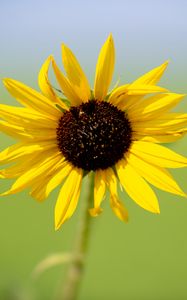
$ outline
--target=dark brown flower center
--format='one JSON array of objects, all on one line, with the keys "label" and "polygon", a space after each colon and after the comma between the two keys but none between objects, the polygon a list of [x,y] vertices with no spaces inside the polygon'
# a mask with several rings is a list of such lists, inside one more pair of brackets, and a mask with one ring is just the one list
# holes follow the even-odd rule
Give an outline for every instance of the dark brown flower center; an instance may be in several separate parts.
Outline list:
[{"label": "dark brown flower center", "polygon": [[89,102],[83,103],[79,106],[70,108],[70,110],[65,112],[60,119],[57,130],[57,139],[59,148],[67,160],[77,167],[87,171],[102,169],[105,169],[112,166],[120,160],[129,149],[132,139],[132,131],[131,126],[126,114],[110,103],[102,101],[90,100]]}]

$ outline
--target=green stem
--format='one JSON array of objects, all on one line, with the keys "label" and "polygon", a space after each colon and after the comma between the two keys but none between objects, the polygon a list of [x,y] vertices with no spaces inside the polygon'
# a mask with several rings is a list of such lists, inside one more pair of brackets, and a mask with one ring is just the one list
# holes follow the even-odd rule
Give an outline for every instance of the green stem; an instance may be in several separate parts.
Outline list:
[{"label": "green stem", "polygon": [[72,253],[74,258],[70,264],[68,271],[66,280],[64,286],[62,297],[61,300],[73,300],[77,299],[80,284],[83,278],[83,274],[85,265],[85,259],[88,247],[88,243],[90,231],[90,220],[91,218],[87,210],[91,207],[91,203],[93,196],[93,184],[94,186],[93,177],[92,173],[88,178],[89,182],[88,184],[87,197],[84,198],[82,208],[82,214],[80,220],[80,222],[76,236],[75,245]]}]

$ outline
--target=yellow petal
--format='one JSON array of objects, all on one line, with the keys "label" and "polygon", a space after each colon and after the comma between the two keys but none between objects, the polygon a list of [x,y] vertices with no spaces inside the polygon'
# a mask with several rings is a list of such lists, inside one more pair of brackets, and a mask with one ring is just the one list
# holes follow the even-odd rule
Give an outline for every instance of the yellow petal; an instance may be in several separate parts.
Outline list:
[{"label": "yellow petal", "polygon": [[135,141],[132,145],[130,149],[130,152],[140,157],[149,163],[156,165],[160,167],[173,168],[177,168],[186,167],[187,165],[187,158],[179,154],[178,154],[171,150],[163,146],[149,142],[141,141]]},{"label": "yellow petal", "polygon": [[113,170],[110,168],[109,168],[104,171],[105,173],[105,179],[110,191],[110,204],[113,211],[118,218],[123,221],[127,222],[128,220],[128,212],[127,210],[119,199],[118,195],[117,194],[117,180]]},{"label": "yellow petal", "polygon": [[183,196],[186,196],[175,181],[167,170],[163,168],[149,164],[137,156],[136,156],[131,153],[127,158],[127,162],[139,173],[139,175],[143,177],[149,182],[153,185],[162,190],[175,194]]},{"label": "yellow petal", "polygon": [[109,97],[109,102],[119,107],[119,109],[124,110],[128,109],[129,107],[133,107],[133,105],[138,105],[140,101],[146,95],[154,93],[160,93],[167,92],[168,90],[164,88],[156,86],[139,84],[135,85],[133,83],[131,84],[127,84],[120,87],[119,87],[112,92]]},{"label": "yellow petal", "polygon": [[92,216],[98,216],[102,211],[102,209],[100,207],[101,203],[103,200],[105,194],[106,188],[106,187],[104,179],[104,171],[100,170],[99,170],[95,172],[94,189],[94,208],[90,209],[89,211]]},{"label": "yellow petal", "polygon": [[[134,130],[135,135],[136,133],[143,136],[155,135],[159,135],[157,136],[164,134],[162,135],[166,135],[167,131],[169,134],[169,132],[173,133],[172,132],[171,130],[175,128],[171,128],[174,126],[164,128],[154,127],[150,128],[146,128],[146,124],[144,127],[142,124],[142,127],[134,125],[131,124],[132,128],[133,132]],[[176,132],[177,134],[177,125],[174,132],[173,130],[174,134]],[[178,127],[180,127],[179,125]]]},{"label": "yellow petal", "polygon": [[170,113],[163,114],[159,116],[158,117],[155,121],[154,119],[146,122],[151,122],[156,123],[154,122],[161,124],[163,123],[164,124],[166,123],[170,125],[170,122],[176,122],[176,123],[180,122],[184,120],[185,122],[187,119],[187,113],[174,113],[168,112]]},{"label": "yellow petal", "polygon": [[28,129],[19,126],[13,125],[7,122],[1,121],[0,122],[0,130],[3,132],[16,139],[18,139],[22,141],[34,141],[38,140],[40,141],[50,139],[50,140],[55,142],[56,140],[56,130],[52,129],[48,129],[42,128],[39,127],[34,129],[30,128],[26,128]]},{"label": "yellow petal", "polygon": [[157,117],[166,112],[180,102],[185,95],[176,94],[172,93],[168,93],[164,94],[160,94],[146,99],[140,103],[138,104],[133,106],[132,109],[130,107],[128,113],[130,117],[131,121],[142,120],[150,120]]},{"label": "yellow petal", "polygon": [[159,135],[160,134],[155,134],[147,136],[139,134],[135,134],[134,132],[134,140],[138,140],[155,143],[171,143],[176,141],[182,138],[187,132],[187,128],[183,128],[177,131],[167,131]]},{"label": "yellow petal", "polygon": [[21,163],[17,164],[13,166],[9,167],[5,169],[1,169],[0,172],[0,177],[3,178],[15,178],[19,176],[24,172],[25,168],[25,163]]},{"label": "yellow petal", "polygon": [[136,122],[133,126],[133,130],[137,131],[142,134],[148,134],[146,135],[154,134],[152,135],[160,134],[164,135],[169,131],[172,136],[172,132],[174,136],[181,135],[187,130],[183,130],[185,125],[186,127],[187,125],[187,114],[171,113],[169,114],[164,114],[163,116],[159,117],[155,120],[140,122]]},{"label": "yellow petal", "polygon": [[21,143],[10,146],[1,152],[0,153],[0,164],[7,164],[20,158],[23,157],[27,156],[28,154],[31,155],[36,152],[38,151],[42,151],[43,149],[44,148],[40,145],[26,145]]},{"label": "yellow petal", "polygon": [[53,103],[47,98],[43,95],[29,87],[23,84],[22,83],[12,79],[4,79],[3,82],[5,86],[11,95],[15,98],[22,104],[25,106],[34,110],[41,113],[41,114],[46,115],[51,119],[57,119],[61,116],[61,112],[56,108],[54,103]]},{"label": "yellow petal", "polygon": [[96,100],[103,101],[106,96],[111,82],[114,69],[115,57],[115,52],[113,39],[111,34],[104,44],[101,50],[99,55],[97,64],[96,69],[95,81],[94,86],[94,96]]},{"label": "yellow petal", "polygon": [[[139,100],[141,100],[143,96],[150,93],[160,92],[164,92],[167,90],[161,87],[157,87],[154,85],[158,82],[166,68],[169,62],[165,62],[165,63],[142,76],[136,80],[131,84],[127,84],[120,87],[114,90],[111,94],[109,98],[109,101],[115,105],[120,105],[120,107],[119,108],[123,110],[129,107],[134,104],[139,103]],[[141,95],[139,96],[134,96],[136,95]]]},{"label": "yellow petal", "polygon": [[34,182],[33,185],[30,195],[40,202],[45,200],[54,189],[62,182],[64,178],[68,175],[72,168],[65,160],[65,158],[62,158],[59,162],[52,167],[47,173],[42,176],[42,185],[41,182]]},{"label": "yellow petal", "polygon": [[52,59],[52,64],[55,75],[60,87],[67,98],[71,103],[71,105],[76,106],[81,104],[82,103],[82,99],[78,96],[74,88],[69,81],[63,74],[58,67],[54,59]]},{"label": "yellow petal", "polygon": [[[184,130],[180,128],[182,126],[169,126],[165,128],[157,127],[150,128],[146,128],[146,125],[141,127],[133,124],[131,124],[132,128],[132,129],[134,133],[133,137],[137,136],[136,135],[136,134],[142,136],[142,137],[145,136],[163,136],[172,135],[178,137],[185,134],[183,133],[186,133],[186,129],[184,129]],[[178,128],[180,129],[177,129]]]},{"label": "yellow petal", "polygon": [[23,127],[37,127],[52,128],[56,128],[58,124],[57,120],[52,120],[46,116],[44,116],[38,113],[33,110],[26,108],[11,106],[0,104],[0,117],[9,122],[12,124]]},{"label": "yellow petal", "polygon": [[174,113],[170,113],[168,114],[164,114],[159,117],[155,120],[156,119],[145,121],[138,121],[138,120],[133,122],[133,130],[141,132],[147,132],[147,136],[150,133],[158,132],[163,131],[163,132],[170,131],[174,131],[183,127],[187,125],[187,114]]},{"label": "yellow petal", "polygon": [[160,93],[167,92],[168,90],[164,88],[158,86],[150,85],[137,84],[135,85],[134,83],[130,85],[129,86],[127,89],[127,95],[145,95],[153,93]]},{"label": "yellow petal", "polygon": [[112,91],[109,97],[109,100],[112,104],[117,105],[118,105],[119,102],[123,101],[123,98],[125,102],[127,97],[124,96],[127,96],[128,86],[129,88],[130,84],[125,84],[127,85],[123,85],[119,87],[118,87]]},{"label": "yellow petal", "polygon": [[71,172],[73,167],[67,162],[64,163],[64,164],[60,166],[56,173],[57,174],[54,174],[52,178],[51,178],[46,186],[46,197],[63,181],[65,177],[67,177],[70,172]]},{"label": "yellow petal", "polygon": [[165,70],[168,65],[168,61],[166,61],[166,62],[150,71],[139,78],[135,81],[134,80],[134,84],[145,84],[154,85],[159,81],[163,74]]},{"label": "yellow petal", "polygon": [[149,136],[144,139],[146,141],[156,143],[172,143],[177,141],[183,137],[187,132],[187,130],[185,130],[185,131],[174,134],[162,135]]},{"label": "yellow petal", "polygon": [[128,222],[129,216],[128,217],[128,212],[124,205],[122,203],[118,198],[116,195],[111,195],[110,198],[110,204],[112,209],[114,213],[121,221]]},{"label": "yellow petal", "polygon": [[1,176],[2,174],[2,178],[15,178],[22,175],[28,170],[32,168],[40,162],[41,162],[41,157],[45,157],[45,156],[50,154],[52,152],[48,149],[41,151],[36,151],[36,148],[35,151],[32,152],[32,154],[28,152],[25,153],[24,156],[18,157],[18,159],[16,162],[16,164],[9,167],[5,169],[1,170],[0,171]]},{"label": "yellow petal", "polygon": [[[8,191],[2,194],[3,195],[8,195],[16,193],[21,191],[31,185],[33,181],[37,180],[35,179],[40,180],[42,177],[42,175],[45,174],[50,171],[50,170],[54,165],[58,163],[61,158],[61,155],[57,155],[56,152],[53,156],[47,157],[46,159],[42,159],[41,157],[41,161],[38,164],[34,165],[34,167],[30,169],[17,179],[12,186]],[[41,184],[42,184],[42,180],[41,179]]]},{"label": "yellow petal", "polygon": [[40,180],[37,181],[32,183],[33,187],[31,190],[31,192],[29,193],[33,198],[39,202],[43,202],[47,198],[45,194],[46,190],[46,186],[49,180],[49,176],[43,175],[42,177],[42,181]]},{"label": "yellow petal", "polygon": [[143,99],[144,95],[130,95],[126,94],[128,95],[122,96],[119,98],[119,101],[117,105],[118,109],[122,110],[123,111],[127,111],[125,112],[129,111],[129,107],[131,111],[132,110],[134,105],[138,103]]},{"label": "yellow petal", "polygon": [[143,208],[154,213],[158,213],[160,212],[157,198],[155,194],[151,188],[141,176],[127,163],[123,160],[122,160],[116,164],[116,168],[119,179],[122,185],[130,197],[139,205]]},{"label": "yellow petal", "polygon": [[62,48],[62,56],[63,64],[67,74],[67,76],[71,84],[74,88],[76,92],[76,93],[83,102],[85,102],[89,100],[91,95],[90,93],[90,89],[88,81],[81,67],[76,58],[72,52],[67,46],[63,45]]},{"label": "yellow petal", "polygon": [[12,125],[7,122],[1,121],[0,122],[0,130],[6,134],[16,139],[23,140],[33,138],[26,133],[24,131],[22,128],[15,125]]},{"label": "yellow petal", "polygon": [[74,211],[75,211],[80,193],[80,190],[82,179],[83,174],[81,169],[74,168],[70,173],[68,177],[62,187],[59,194],[55,208],[55,227],[56,231],[68,218],[70,218]]},{"label": "yellow petal", "polygon": [[52,60],[52,56],[49,56],[44,63],[41,68],[39,73],[38,80],[39,86],[43,94],[50,99],[56,104],[60,105],[63,109],[68,110],[68,108],[56,94],[53,89],[49,81],[48,76],[49,67]]}]

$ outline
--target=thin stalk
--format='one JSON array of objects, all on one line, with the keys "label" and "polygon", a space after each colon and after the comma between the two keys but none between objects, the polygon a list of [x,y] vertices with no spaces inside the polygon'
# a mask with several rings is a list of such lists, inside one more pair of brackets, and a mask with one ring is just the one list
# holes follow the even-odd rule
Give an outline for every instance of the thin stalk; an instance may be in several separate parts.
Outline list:
[{"label": "thin stalk", "polygon": [[90,232],[90,222],[91,218],[87,210],[94,204],[91,204],[93,196],[93,192],[94,180],[92,173],[88,178],[87,195],[84,199],[82,205],[82,213],[80,219],[80,221],[76,235],[75,243],[73,251],[73,258],[71,263],[70,263],[65,282],[62,295],[61,300],[76,300],[78,296],[79,289],[83,276],[85,265],[85,259],[87,251]]}]

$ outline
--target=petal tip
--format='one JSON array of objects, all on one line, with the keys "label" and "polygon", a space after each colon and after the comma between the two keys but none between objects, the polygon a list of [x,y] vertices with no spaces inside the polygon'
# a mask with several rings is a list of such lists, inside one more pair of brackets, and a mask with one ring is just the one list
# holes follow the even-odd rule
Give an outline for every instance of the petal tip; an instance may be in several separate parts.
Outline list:
[{"label": "petal tip", "polygon": [[54,55],[50,54],[47,59],[47,60],[51,62],[53,58],[53,56]]},{"label": "petal tip", "polygon": [[167,67],[170,62],[169,58],[168,60],[166,60],[163,64],[163,66]]},{"label": "petal tip", "polygon": [[54,55],[53,57],[51,54],[51,60],[53,66],[55,63]]},{"label": "petal tip", "polygon": [[2,81],[5,86],[7,86],[10,79],[8,78],[3,78]]},{"label": "petal tip", "polygon": [[184,192],[180,194],[182,197],[187,198],[187,194]]},{"label": "petal tip", "polygon": [[175,94],[177,95],[179,99],[181,99],[187,96],[187,94]]},{"label": "petal tip", "polygon": [[62,222],[60,222],[55,219],[55,231],[58,231],[60,228],[62,224]]},{"label": "petal tip", "polygon": [[68,48],[63,42],[61,46],[62,52],[63,52],[67,50]]},{"label": "petal tip", "polygon": [[89,213],[92,217],[96,217],[100,215],[102,213],[103,209],[99,208],[91,208],[93,209],[89,209]]},{"label": "petal tip", "polygon": [[126,215],[123,219],[122,221],[126,223],[126,224],[129,223],[129,215]]},{"label": "petal tip", "polygon": [[160,214],[160,208],[158,206],[156,209],[155,207],[154,213],[158,215]]},{"label": "petal tip", "polygon": [[67,56],[69,56],[67,55],[71,53],[71,52],[70,48],[65,44],[63,42],[61,46],[62,53],[62,57]]},{"label": "petal tip", "polygon": [[111,42],[113,42],[113,36],[111,32],[108,37],[108,40]]},{"label": "petal tip", "polygon": [[55,224],[55,231],[58,231],[60,227],[61,226],[56,226]]},{"label": "petal tip", "polygon": [[8,191],[1,193],[0,196],[6,196],[11,194],[11,190],[8,190]]}]

